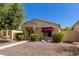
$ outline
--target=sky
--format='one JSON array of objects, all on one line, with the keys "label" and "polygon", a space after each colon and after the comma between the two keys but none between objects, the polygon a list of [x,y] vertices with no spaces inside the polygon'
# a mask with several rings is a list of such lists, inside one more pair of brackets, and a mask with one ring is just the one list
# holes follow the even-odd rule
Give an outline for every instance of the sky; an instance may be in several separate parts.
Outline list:
[{"label": "sky", "polygon": [[63,29],[63,27],[68,27],[66,26],[71,27],[75,24],[73,23],[77,22],[79,19],[79,4],[77,3],[23,3],[22,6],[25,17],[23,20],[23,22],[25,22],[34,19],[32,18],[36,18],[42,20],[51,22],[55,23],[60,24],[60,25]]}]

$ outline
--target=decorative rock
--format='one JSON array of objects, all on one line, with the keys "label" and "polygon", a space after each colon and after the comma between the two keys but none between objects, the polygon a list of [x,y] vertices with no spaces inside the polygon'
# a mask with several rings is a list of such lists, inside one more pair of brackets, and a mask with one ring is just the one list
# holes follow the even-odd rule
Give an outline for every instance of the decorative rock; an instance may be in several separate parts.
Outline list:
[{"label": "decorative rock", "polygon": [[45,40],[41,40],[41,42],[47,42]]},{"label": "decorative rock", "polygon": [[48,43],[52,42],[50,41],[52,40],[47,40]]}]

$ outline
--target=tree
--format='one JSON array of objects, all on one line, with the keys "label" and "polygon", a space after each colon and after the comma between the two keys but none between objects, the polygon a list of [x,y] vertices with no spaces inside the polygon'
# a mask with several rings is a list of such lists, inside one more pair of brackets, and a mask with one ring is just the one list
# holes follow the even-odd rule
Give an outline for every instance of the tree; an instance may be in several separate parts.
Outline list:
[{"label": "tree", "polygon": [[5,29],[7,30],[18,29],[19,25],[21,24],[22,20],[24,17],[23,10],[20,4],[15,3],[11,4],[7,4],[3,3],[5,4],[0,4],[0,30]]},{"label": "tree", "polygon": [[2,30],[5,29],[5,21],[4,23],[5,19],[6,14],[7,16],[8,10],[7,5],[5,4],[0,4],[0,31],[1,29],[0,34],[2,38],[3,33]]},{"label": "tree", "polygon": [[[17,29],[21,23],[24,16],[23,13],[22,9],[23,10],[19,4],[13,4],[12,6],[11,4],[8,14],[10,16],[9,19],[10,20],[9,25],[12,25],[8,27],[11,29]],[[7,17],[7,19],[8,19],[8,18]]]},{"label": "tree", "polygon": [[0,31],[2,28],[3,30],[5,26],[4,23],[5,17],[8,11],[8,10],[5,6],[5,4],[0,4]]},{"label": "tree", "polygon": [[72,29],[69,27],[65,27],[61,30],[64,31],[68,31]]}]

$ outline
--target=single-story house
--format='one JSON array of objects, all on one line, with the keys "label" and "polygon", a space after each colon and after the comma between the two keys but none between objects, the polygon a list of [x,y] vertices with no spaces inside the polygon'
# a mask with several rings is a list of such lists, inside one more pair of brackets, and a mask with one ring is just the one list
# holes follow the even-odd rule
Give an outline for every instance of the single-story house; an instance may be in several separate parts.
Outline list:
[{"label": "single-story house", "polygon": [[55,23],[50,22],[37,19],[33,19],[30,21],[25,22],[22,26],[22,29],[24,33],[25,37],[25,39],[29,39],[31,34],[34,32],[40,33],[39,34],[41,39],[44,38],[42,39],[46,38],[44,39],[48,38],[51,39],[52,37],[52,32],[59,32],[60,30],[60,25]]},{"label": "single-story house", "polygon": [[79,21],[78,21],[72,26],[72,30],[77,31],[79,31]]}]

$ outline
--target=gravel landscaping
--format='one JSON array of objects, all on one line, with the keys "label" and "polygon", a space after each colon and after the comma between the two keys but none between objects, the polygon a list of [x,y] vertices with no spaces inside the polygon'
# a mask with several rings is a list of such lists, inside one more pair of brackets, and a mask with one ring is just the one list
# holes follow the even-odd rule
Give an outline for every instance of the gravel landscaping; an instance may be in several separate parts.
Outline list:
[{"label": "gravel landscaping", "polygon": [[64,43],[52,43],[38,42],[27,42],[25,43],[11,47],[1,50],[0,49],[0,54],[8,56],[75,56],[79,55],[79,45],[76,45]]}]

